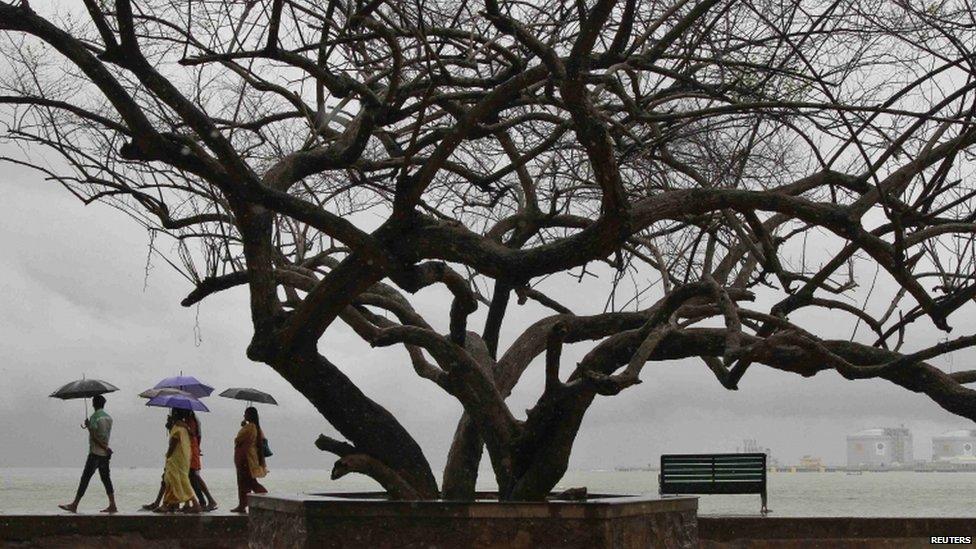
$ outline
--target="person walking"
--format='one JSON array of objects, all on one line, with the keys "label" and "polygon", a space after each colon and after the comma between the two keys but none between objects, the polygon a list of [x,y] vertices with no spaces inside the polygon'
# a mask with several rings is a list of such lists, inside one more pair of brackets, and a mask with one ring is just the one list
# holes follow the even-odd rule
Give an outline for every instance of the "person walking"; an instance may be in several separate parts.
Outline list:
[{"label": "person walking", "polygon": [[[159,488],[156,496],[153,502],[141,506],[141,509],[147,511],[154,511],[159,507],[162,501],[163,495],[165,492],[165,459],[164,462],[164,472],[161,476]],[[171,413],[167,415],[165,425],[165,431],[168,437],[175,421],[172,411]]]},{"label": "person walking", "polygon": [[158,512],[176,512],[181,510],[180,505],[189,504],[182,511],[192,513],[200,513],[200,507],[189,480],[189,470],[191,454],[191,446],[187,420],[188,414],[186,410],[174,409],[174,422],[170,432],[169,444],[167,452],[163,478],[165,487],[161,505],[153,511]]},{"label": "person walking", "polygon": [[217,509],[218,505],[215,499],[209,490],[207,485],[200,474],[202,467],[202,462],[201,458],[202,454],[200,446],[202,439],[202,429],[199,420],[193,411],[188,411],[187,424],[190,437],[191,447],[191,454],[189,476],[191,485],[199,501],[203,511],[213,511]]},{"label": "person walking", "polygon": [[263,448],[264,433],[261,429],[257,409],[249,406],[245,411],[242,426],[235,438],[234,462],[237,475],[239,505],[230,511],[236,513],[247,513],[247,494],[252,492],[262,494],[268,491],[256,480],[265,477],[267,473]]},{"label": "person walking", "polygon": [[77,511],[78,504],[85,493],[91,478],[97,469],[110,503],[101,513],[116,513],[117,509],[111,477],[109,464],[112,454],[109,442],[112,426],[112,418],[104,409],[107,400],[101,395],[95,395],[92,400],[94,411],[90,417],[85,420],[84,426],[89,432],[89,452],[74,500],[70,503],[57,505],[62,509],[73,513]]}]

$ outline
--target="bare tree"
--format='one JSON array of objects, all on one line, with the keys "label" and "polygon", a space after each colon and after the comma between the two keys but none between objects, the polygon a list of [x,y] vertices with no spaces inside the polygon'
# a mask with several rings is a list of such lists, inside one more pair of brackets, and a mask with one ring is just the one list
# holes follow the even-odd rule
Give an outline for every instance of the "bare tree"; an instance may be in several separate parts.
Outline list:
[{"label": "bare tree", "polygon": [[[9,153],[3,160],[33,167],[83,200],[114,204],[153,232],[175,238],[174,253],[164,255],[194,286],[184,307],[231,287],[248,285],[254,332],[247,356],[270,366],[298,389],[347,440],[320,437],[318,447],[340,456],[332,476],[358,471],[379,481],[394,498],[471,498],[485,448],[503,499],[543,499],[564,474],[575,437],[593,400],[637,385],[646,362],[697,357],[731,391],[753,364],[808,376],[830,369],[849,379],[882,378],[929,397],[950,412],[976,420],[976,370],[947,374],[926,361],[976,343],[976,335],[964,335],[909,352],[901,350],[908,330],[928,323],[949,332],[951,317],[976,297],[974,188],[967,182],[976,135],[975,13],[967,2],[857,1],[602,0],[517,2],[446,0],[416,3],[400,0],[85,1],[86,12],[37,14],[25,1],[0,3],[3,50],[0,95]],[[418,444],[390,413],[360,390],[316,346],[325,331],[339,319],[373,346],[401,346],[415,371],[464,405],[440,486]],[[605,277],[609,296],[606,306],[573,312],[544,290],[550,275]],[[849,340],[827,340],[801,327],[804,308],[827,308],[864,326]],[[544,358],[545,384],[535,405],[523,416],[510,410],[505,400],[529,365]],[[535,301],[551,310],[502,349],[499,335],[515,302]],[[410,295],[432,286],[449,290],[453,302],[444,319],[425,319],[411,306]],[[859,303],[859,274],[867,265],[894,292]],[[590,347],[570,375],[561,375],[561,348],[574,343]],[[480,308],[487,321],[476,331],[467,321]]]}]

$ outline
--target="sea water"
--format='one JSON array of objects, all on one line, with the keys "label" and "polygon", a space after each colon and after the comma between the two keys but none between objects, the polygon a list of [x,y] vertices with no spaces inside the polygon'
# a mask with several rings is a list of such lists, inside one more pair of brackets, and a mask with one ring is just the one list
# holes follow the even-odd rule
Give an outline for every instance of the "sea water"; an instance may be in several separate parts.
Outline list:
[{"label": "sea water", "polygon": [[[768,473],[769,506],[773,516],[793,516],[976,517],[976,473],[865,472],[859,475],[848,475],[843,472],[811,473]],[[48,468],[0,468],[0,514],[38,514],[61,513],[56,504],[71,501],[82,469]],[[328,470],[273,469],[262,482],[271,493],[294,495],[335,491],[379,490],[379,486],[365,476],[353,475],[334,481],[330,479]],[[586,486],[591,493],[657,494],[657,473],[653,471],[569,471],[556,489]],[[137,512],[140,506],[153,500],[158,489],[161,470],[145,468],[121,468],[111,471],[120,512]],[[699,499],[699,513],[714,515],[757,515],[761,505],[757,495],[705,495]],[[233,469],[212,468],[203,470],[203,476],[220,505],[220,512],[225,512],[236,505],[236,478]],[[80,506],[82,513],[97,513],[107,502],[101,483],[96,473]],[[490,471],[481,474],[480,489],[489,490],[493,488]]]}]

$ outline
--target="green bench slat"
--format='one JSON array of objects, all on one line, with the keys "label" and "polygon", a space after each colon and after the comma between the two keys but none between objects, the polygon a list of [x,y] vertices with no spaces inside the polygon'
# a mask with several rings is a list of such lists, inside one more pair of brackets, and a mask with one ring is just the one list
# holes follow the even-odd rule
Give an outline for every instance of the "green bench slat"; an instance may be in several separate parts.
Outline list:
[{"label": "green bench slat", "polygon": [[750,469],[738,468],[728,468],[724,469],[718,468],[698,468],[694,469],[688,468],[667,468],[663,471],[684,474],[737,474],[741,473],[754,474],[760,474],[765,472],[765,468],[754,468]]},{"label": "green bench slat", "polygon": [[694,470],[697,469],[741,469],[756,470],[765,469],[764,465],[760,463],[750,464],[683,464],[665,464],[664,467],[670,469],[681,468]]},{"label": "green bench slat", "polygon": [[753,478],[762,479],[764,475],[758,474],[748,474],[722,475],[709,475],[675,474],[669,474],[662,475],[665,480],[675,479],[673,480],[690,479],[703,479],[701,480],[712,479],[718,480],[727,479]]},{"label": "green bench slat", "polygon": [[747,467],[739,466],[723,466],[719,465],[713,466],[695,466],[681,465],[677,466],[665,465],[663,468],[667,470],[700,471],[710,471],[714,470],[719,471],[735,471],[739,470],[752,471],[762,471],[766,469],[765,467],[760,465]]},{"label": "green bench slat", "polygon": [[664,468],[671,469],[687,469],[691,470],[716,469],[731,470],[735,469],[758,470],[766,469],[763,463],[746,464],[691,464],[682,463],[678,464],[664,464]]},{"label": "green bench slat", "polygon": [[665,462],[666,465],[687,465],[691,466],[702,465],[726,465],[730,466],[741,465],[747,466],[754,465],[761,465],[764,463],[760,460],[745,460],[737,461],[727,460],[705,461],[695,460],[693,461],[683,461]]},{"label": "green bench slat", "polygon": [[732,466],[739,465],[743,465],[747,466],[752,465],[760,465],[764,463],[760,460],[752,460],[732,461],[728,460],[702,461],[696,460],[694,461],[684,461],[664,462],[668,465],[688,465],[692,466],[701,465],[710,465],[714,464],[719,465],[727,465]]},{"label": "green bench slat", "polygon": [[707,459],[709,460],[718,458],[739,459],[749,459],[764,458],[766,455],[759,453],[715,453],[711,454],[666,454],[662,455],[662,459]]},{"label": "green bench slat", "polygon": [[687,459],[681,458],[683,459],[675,459],[665,460],[665,463],[732,463],[755,462],[762,461],[762,459],[756,458],[721,458],[711,459],[697,458]]},{"label": "green bench slat", "polygon": [[670,470],[665,473],[669,475],[706,476],[714,476],[718,477],[742,475],[756,475],[763,476],[764,471],[683,471],[670,471]]},{"label": "green bench slat", "polygon": [[672,494],[748,494],[761,493],[765,485],[763,482],[752,482],[750,483],[723,483],[719,484],[707,483],[673,483],[669,484],[667,490],[663,493]]},{"label": "green bench slat", "polygon": [[757,475],[758,476],[725,477],[719,477],[715,478],[709,477],[664,477],[663,482],[667,484],[674,482],[711,482],[715,483],[720,482],[734,482],[749,481],[762,482],[763,478]]}]

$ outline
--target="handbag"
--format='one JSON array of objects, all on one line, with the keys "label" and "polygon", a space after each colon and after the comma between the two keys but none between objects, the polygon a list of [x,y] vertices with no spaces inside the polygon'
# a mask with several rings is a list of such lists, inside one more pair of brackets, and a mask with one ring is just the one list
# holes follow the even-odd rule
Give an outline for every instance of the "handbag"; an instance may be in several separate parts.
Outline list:
[{"label": "handbag", "polygon": [[268,441],[266,438],[262,438],[261,450],[262,456],[266,458],[273,456],[273,452],[272,452]]}]

